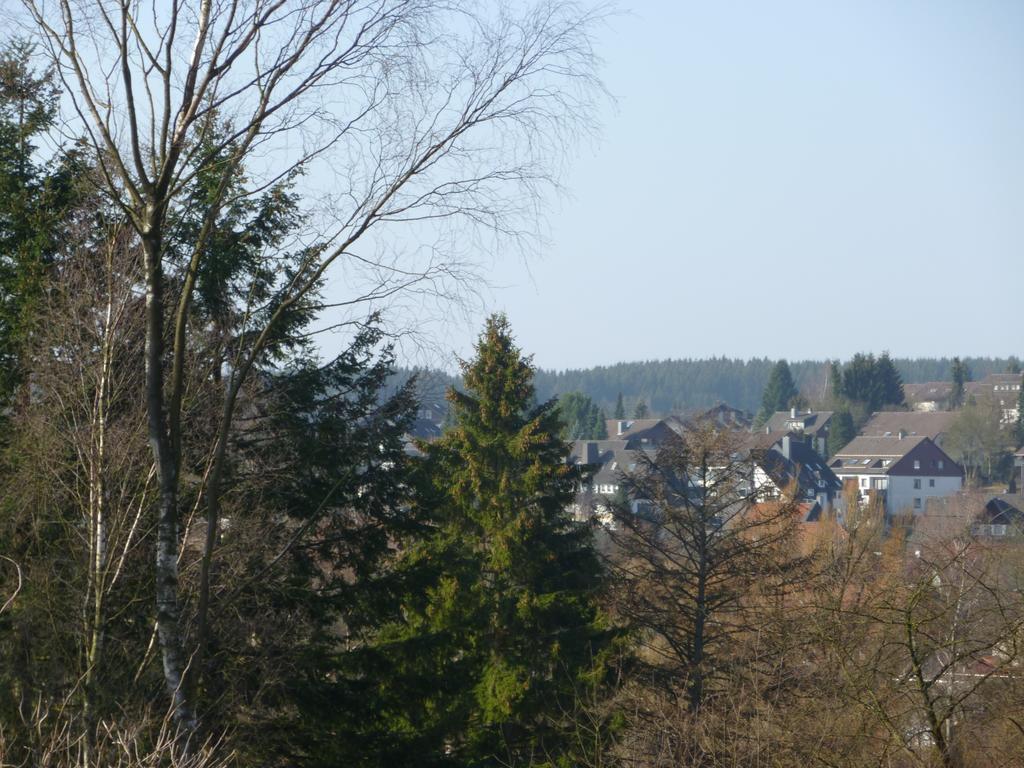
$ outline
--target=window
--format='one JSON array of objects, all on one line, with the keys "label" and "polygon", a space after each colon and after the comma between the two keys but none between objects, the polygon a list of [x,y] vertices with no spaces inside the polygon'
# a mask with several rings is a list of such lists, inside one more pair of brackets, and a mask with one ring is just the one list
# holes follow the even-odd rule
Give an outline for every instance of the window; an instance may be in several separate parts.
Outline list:
[{"label": "window", "polygon": [[921,478],[917,478],[913,480],[913,485],[914,489],[921,489],[922,485],[921,484]]},{"label": "window", "polygon": [[1007,525],[1003,524],[994,524],[990,526],[991,535],[996,536],[1005,536],[1007,529]]},{"label": "window", "polygon": [[935,488],[935,479],[933,478],[929,478],[929,487]]},{"label": "window", "polygon": [[862,488],[867,488],[868,486],[868,478],[861,478],[860,484]]},{"label": "window", "polygon": [[938,469],[940,470],[944,469],[944,461],[940,459],[937,463]]},{"label": "window", "polygon": [[920,510],[922,507],[922,499],[919,497],[915,497],[913,500],[913,508],[916,510]]},{"label": "window", "polygon": [[918,470],[921,468],[920,461],[918,460],[914,460],[913,465],[914,470]]}]

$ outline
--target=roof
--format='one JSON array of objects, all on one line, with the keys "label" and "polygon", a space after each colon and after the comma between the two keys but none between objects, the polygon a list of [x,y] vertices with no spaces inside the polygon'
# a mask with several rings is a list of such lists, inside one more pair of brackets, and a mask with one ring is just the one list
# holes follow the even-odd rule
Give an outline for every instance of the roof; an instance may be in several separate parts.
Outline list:
[{"label": "roof", "polygon": [[855,438],[835,454],[836,457],[867,457],[871,456],[886,457],[903,457],[925,440],[927,436],[906,436],[902,438],[895,436],[866,436],[862,435]]},{"label": "roof", "polygon": [[913,402],[927,402],[931,401],[936,402],[949,399],[952,393],[952,382],[938,382],[904,383],[903,387],[905,399],[908,403]]},{"label": "roof", "polygon": [[658,425],[664,419],[652,418],[647,419],[606,419],[606,428],[609,439],[626,439]]},{"label": "roof", "polygon": [[724,403],[720,403],[711,408],[690,415],[687,420],[692,423],[711,423],[723,428],[743,430],[749,430],[753,422],[751,415],[743,410],[734,408]]},{"label": "roof", "polygon": [[992,497],[986,502],[983,514],[989,523],[1018,524],[1024,523],[1024,496],[1017,494],[1000,494]]},{"label": "roof", "polygon": [[784,489],[795,481],[802,496],[816,497],[819,493],[835,494],[842,489],[842,483],[821,457],[812,448],[802,441],[791,439],[789,447],[789,455],[788,459],[779,449],[755,449],[750,452],[751,458],[768,476],[777,488]]},{"label": "roof", "polygon": [[935,441],[947,432],[958,415],[954,412],[934,411],[883,411],[874,413],[861,429],[861,435],[874,436],[897,435],[901,430],[909,437],[926,436]]},{"label": "roof", "polygon": [[900,438],[896,436],[858,436],[836,453],[830,461],[830,467],[835,471],[839,470],[861,474],[886,474],[890,467],[929,438],[922,436]]},{"label": "roof", "polygon": [[628,441],[617,439],[615,440],[578,440],[573,443],[573,448],[568,460],[570,464],[587,464],[587,444],[594,446],[595,460],[591,463],[597,467],[593,477],[593,482],[599,484],[618,484],[621,472],[634,470],[636,466],[637,451],[628,448]]},{"label": "roof", "polygon": [[773,414],[765,424],[768,431],[773,432],[789,432],[795,429],[802,431],[806,434],[816,435],[820,430],[826,428],[834,412],[830,411],[797,411],[795,418],[792,411],[778,411]]},{"label": "roof", "polygon": [[[896,475],[900,476],[925,474],[950,477],[963,475],[963,469],[927,436],[864,436],[855,438],[832,457],[828,465],[839,475]],[[911,453],[915,453],[914,466],[908,457]]]},{"label": "roof", "polygon": [[990,392],[997,386],[1003,387],[1016,385],[1019,387],[1024,379],[1024,374],[1016,373],[994,373],[986,376],[982,379],[977,381],[967,382],[965,386],[965,391],[969,394],[978,394],[984,392]]}]

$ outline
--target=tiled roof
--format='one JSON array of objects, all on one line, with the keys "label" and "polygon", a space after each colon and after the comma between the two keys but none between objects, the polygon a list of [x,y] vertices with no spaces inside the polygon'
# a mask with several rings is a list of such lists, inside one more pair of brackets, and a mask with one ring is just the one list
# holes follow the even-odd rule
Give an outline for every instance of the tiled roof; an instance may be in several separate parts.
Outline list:
[{"label": "tiled roof", "polygon": [[793,428],[790,423],[795,422],[801,424],[799,428],[808,434],[815,434],[827,425],[834,412],[828,411],[798,411],[794,419],[791,411],[777,411],[770,417],[765,426],[772,432],[790,432]]},{"label": "tiled roof", "polygon": [[840,450],[836,452],[835,457],[854,457],[901,458],[926,439],[922,434],[918,436],[908,436],[901,439],[896,436],[858,436]]},{"label": "tiled roof", "polygon": [[874,413],[861,430],[861,435],[876,436],[897,435],[901,429],[907,437],[925,436],[935,440],[948,431],[957,415],[953,412],[933,411],[885,411]]},{"label": "tiled roof", "polygon": [[905,398],[908,403],[919,402],[927,402],[932,401],[936,402],[948,399],[952,392],[952,386],[951,382],[925,382],[923,383],[905,383],[903,386]]}]

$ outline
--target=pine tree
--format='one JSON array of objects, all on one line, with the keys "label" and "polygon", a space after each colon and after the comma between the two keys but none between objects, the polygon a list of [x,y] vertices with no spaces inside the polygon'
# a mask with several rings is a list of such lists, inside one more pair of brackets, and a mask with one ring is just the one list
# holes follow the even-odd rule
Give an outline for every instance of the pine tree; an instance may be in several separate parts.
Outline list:
[{"label": "pine tree", "polygon": [[408,587],[400,597],[401,619],[380,633],[385,705],[380,742],[391,740],[391,752],[380,764],[543,765],[571,759],[571,726],[564,717],[573,707],[578,685],[595,674],[610,636],[593,599],[602,575],[587,529],[574,524],[565,512],[574,495],[574,480],[554,401],[534,406],[533,367],[515,345],[504,315],[490,317],[471,361],[463,363],[465,392],[448,391],[456,423],[440,440],[426,447],[425,483],[419,502],[431,524],[427,535],[405,551],[400,568]]},{"label": "pine tree", "polygon": [[762,396],[762,407],[757,419],[759,425],[766,423],[773,413],[788,409],[791,403],[799,394],[792,377],[788,364],[785,360],[780,360],[772,370]]},{"label": "pine tree", "polygon": [[888,352],[883,352],[876,362],[876,377],[879,383],[880,399],[878,406],[889,405],[894,405],[898,406],[904,404],[905,400],[902,377],[889,356]]},{"label": "pine tree", "polygon": [[37,145],[55,125],[59,95],[53,70],[35,71],[32,66],[34,48],[29,42],[15,39],[0,47],[0,401],[10,397],[22,374],[19,360],[30,322],[44,293],[45,274],[62,242],[70,219],[69,211],[85,194],[76,180],[86,175],[77,151],[63,152],[61,159],[47,164],[36,162]]},{"label": "pine tree", "polygon": [[635,419],[644,419],[649,417],[649,409],[645,401],[641,399],[637,403],[634,410],[633,417]]},{"label": "pine tree", "polygon": [[829,457],[833,456],[856,436],[856,431],[852,416],[848,408],[844,407],[834,413],[830,425],[826,448]]},{"label": "pine tree", "polygon": [[622,392],[620,391],[617,397],[614,413],[614,419],[619,420],[625,419],[625,411]]},{"label": "pine tree", "polygon": [[971,373],[969,367],[958,357],[954,357],[952,361],[951,372],[952,389],[950,397],[950,407],[954,409],[963,407],[965,399],[965,384],[971,380]]},{"label": "pine tree", "polygon": [[842,373],[839,363],[836,360],[829,363],[829,375],[828,390],[829,399],[833,401],[841,400],[844,396]]}]

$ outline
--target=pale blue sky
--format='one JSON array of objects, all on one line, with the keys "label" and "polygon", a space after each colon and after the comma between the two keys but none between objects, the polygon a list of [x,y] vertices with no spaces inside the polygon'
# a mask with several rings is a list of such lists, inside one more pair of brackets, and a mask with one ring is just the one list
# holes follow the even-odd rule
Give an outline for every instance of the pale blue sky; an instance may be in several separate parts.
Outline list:
[{"label": "pale blue sky", "polygon": [[[526,268],[515,258],[496,266],[488,307],[507,311],[522,346],[545,368],[581,367],[626,360],[720,355],[801,358],[847,357],[860,350],[907,355],[1024,354],[1024,2],[973,0],[954,2],[837,1],[661,2],[634,2],[631,14],[614,19],[597,44],[606,62],[604,80],[619,104],[605,113],[601,144],[584,148],[565,181],[574,196],[552,210],[550,247]],[[452,335],[455,350],[465,355],[475,327]]]}]

